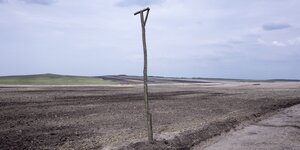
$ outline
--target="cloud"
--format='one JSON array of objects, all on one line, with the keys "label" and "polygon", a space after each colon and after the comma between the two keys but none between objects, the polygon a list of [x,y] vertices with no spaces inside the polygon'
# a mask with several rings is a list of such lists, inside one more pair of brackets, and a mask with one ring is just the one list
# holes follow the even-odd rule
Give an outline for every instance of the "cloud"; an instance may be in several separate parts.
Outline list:
[{"label": "cloud", "polygon": [[[300,24],[299,15],[300,0],[273,0],[271,4],[270,0],[234,1],[220,0],[190,0],[186,1],[178,0],[90,0],[86,1],[60,0],[0,0],[0,46],[0,69],[0,75],[41,73],[48,72],[66,74],[88,75],[117,74],[129,74],[140,75],[143,62],[143,55],[141,41],[141,33],[139,19],[131,14],[139,7],[143,8],[148,6],[152,8],[150,19],[147,28],[147,40],[149,56],[149,75],[176,76],[196,76],[242,78],[300,78],[299,62],[300,52],[300,29],[296,26]],[[263,28],[263,24],[267,30],[279,29],[278,25],[292,28],[267,32]],[[287,62],[279,67],[278,62],[282,60]]]},{"label": "cloud", "polygon": [[271,24],[266,24],[261,27],[266,31],[279,30],[286,29],[291,27],[292,26],[288,24],[274,23],[269,23]]},{"label": "cloud", "polygon": [[291,39],[286,42],[290,45],[299,45],[300,43],[300,37],[296,37],[298,38]]},{"label": "cloud", "polygon": [[287,45],[285,43],[277,41],[274,41],[273,40],[272,45],[280,47],[285,47]]},{"label": "cloud", "polygon": [[33,4],[46,5],[50,5],[56,2],[56,0],[18,0],[24,2],[28,4]]},{"label": "cloud", "polygon": [[148,0],[122,0],[120,1],[116,4],[116,5],[120,7],[126,7],[135,5],[140,6],[144,6],[148,5],[159,4],[164,2],[164,0],[150,0],[152,1]]}]

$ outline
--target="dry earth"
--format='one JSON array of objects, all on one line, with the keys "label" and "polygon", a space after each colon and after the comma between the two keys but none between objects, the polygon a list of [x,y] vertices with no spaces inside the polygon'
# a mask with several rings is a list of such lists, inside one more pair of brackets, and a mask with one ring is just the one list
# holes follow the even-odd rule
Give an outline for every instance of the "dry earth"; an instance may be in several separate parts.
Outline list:
[{"label": "dry earth", "polygon": [[212,83],[167,83],[151,84],[149,91],[151,110],[153,114],[153,122],[155,137],[158,141],[153,145],[142,141],[146,138],[143,96],[143,89],[141,84],[127,84],[108,86],[0,86],[0,149],[113,149],[187,149],[200,142],[233,128],[242,122],[250,120],[283,107],[288,107],[300,103],[300,82],[223,82],[219,81]]},{"label": "dry earth", "polygon": [[261,121],[248,125],[250,126],[243,127],[239,130],[232,130],[232,131],[210,139],[197,145],[192,148],[192,150],[299,150],[300,148],[300,104],[284,109],[275,114]]}]

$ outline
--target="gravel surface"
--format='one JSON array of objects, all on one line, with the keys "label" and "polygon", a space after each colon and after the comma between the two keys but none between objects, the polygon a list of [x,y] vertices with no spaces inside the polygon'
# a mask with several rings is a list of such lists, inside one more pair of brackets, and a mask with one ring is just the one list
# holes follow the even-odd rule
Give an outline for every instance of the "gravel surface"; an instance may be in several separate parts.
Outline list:
[{"label": "gravel surface", "polygon": [[150,84],[149,89],[150,106],[153,117],[153,126],[157,143],[151,146],[142,141],[146,139],[145,116],[143,98],[143,88],[142,84],[105,86],[57,86],[0,86],[0,149],[115,149],[171,149],[188,149],[194,145],[206,139],[227,131],[244,121],[255,118],[278,109],[300,103],[300,82],[263,82],[259,83],[249,82],[219,82],[217,83],[184,83]]},{"label": "gravel surface", "polygon": [[288,108],[280,112],[275,115],[237,131],[233,131],[222,137],[212,138],[215,140],[211,140],[206,144],[201,146],[201,144],[194,147],[193,146],[193,150],[246,150],[252,150],[256,149],[263,150],[300,150],[300,105],[298,105]]}]

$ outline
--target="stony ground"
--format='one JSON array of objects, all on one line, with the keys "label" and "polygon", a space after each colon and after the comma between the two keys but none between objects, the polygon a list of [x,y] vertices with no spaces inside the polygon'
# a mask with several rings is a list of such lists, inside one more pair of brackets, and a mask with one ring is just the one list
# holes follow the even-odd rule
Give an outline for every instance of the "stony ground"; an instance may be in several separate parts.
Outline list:
[{"label": "stony ground", "polygon": [[234,130],[223,136],[217,137],[207,141],[202,144],[193,147],[193,150],[247,150],[252,150],[256,149],[263,150],[300,150],[300,104],[299,104],[283,110],[270,117],[258,122],[245,127],[240,130],[234,131]]},{"label": "stony ground", "polygon": [[[110,149],[121,144],[132,143],[127,149],[133,148],[138,149],[172,148],[176,149],[183,148],[189,149],[189,147],[221,132],[225,131],[239,123],[278,109],[300,103],[300,82],[264,82],[260,83],[248,82],[217,82],[213,83],[179,83],[153,84],[149,86],[151,111],[153,115],[153,125],[156,138],[164,143],[157,142],[158,147],[132,141],[143,141],[146,137],[143,96],[143,88],[142,84],[103,86],[0,86],[0,149],[103,149]],[[185,139],[190,139],[188,143]]]}]

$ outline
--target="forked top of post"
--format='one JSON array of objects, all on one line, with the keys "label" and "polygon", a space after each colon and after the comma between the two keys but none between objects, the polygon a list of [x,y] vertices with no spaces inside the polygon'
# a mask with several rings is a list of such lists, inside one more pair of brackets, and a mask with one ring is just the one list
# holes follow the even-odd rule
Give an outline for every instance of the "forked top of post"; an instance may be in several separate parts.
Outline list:
[{"label": "forked top of post", "polygon": [[135,13],[133,14],[136,15],[145,11],[150,11],[150,8],[148,7]]}]

